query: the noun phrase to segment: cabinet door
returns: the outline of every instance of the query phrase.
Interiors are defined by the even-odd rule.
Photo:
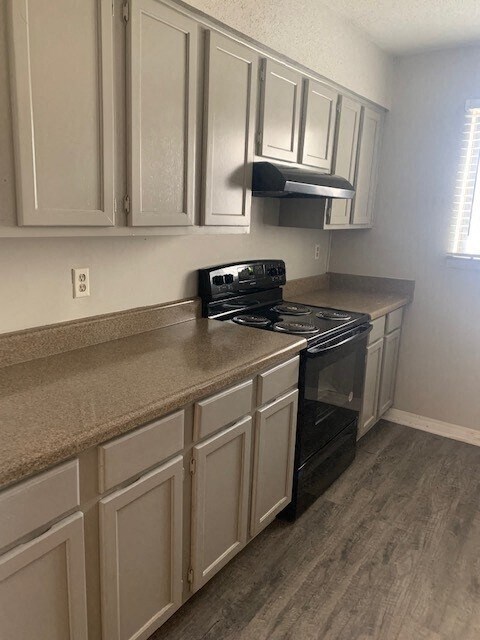
[[[258,57],[255,52],[225,36],[212,32],[207,32],[206,52],[205,107],[204,132],[204,163],[203,220],[206,225],[223,225],[248,226],[250,222],[252,171],[254,152],[256,93],[258,73]]]
[[[129,119],[130,165],[129,170],[130,224],[142,226],[179,226],[194,224],[194,193],[195,139],[197,96],[197,56],[198,24],[193,20],[156,0],[131,0],[130,7],[128,48],[129,52]]]
[[[353,214],[352,223],[358,225],[366,225],[371,226],[373,221],[373,210],[376,191],[379,145],[380,147],[381,121],[382,117],[380,113],[364,107],[362,117],[360,140],[360,147],[358,157],[358,163],[355,187],[356,187],[356,193],[353,205]]]
[[[358,438],[364,435],[376,422],[378,418],[377,412],[380,388],[382,364],[383,344],[383,337],[367,347],[367,353],[364,390],[363,395],[362,407],[360,415],[358,431]]]
[[[259,155],[293,162],[297,162],[300,115],[301,89],[302,77],[299,73],[271,60],[267,59],[263,61],[262,76],[262,99],[260,133]]]
[[[378,417],[380,417],[392,406],[394,397],[395,383],[399,349],[400,341],[400,329],[398,329],[385,336],[383,348],[383,355],[381,379],[378,408]]]
[[[294,390],[257,411],[255,417],[254,467],[253,471],[252,504],[250,531],[252,536],[256,535],[270,523],[274,518],[291,500],[293,475],[298,399],[298,390]]]
[[[86,588],[85,583],[85,559],[83,529],[83,514],[75,514],[54,526],[44,534],[0,557],[0,635],[3,640],[23,640],[30,638],[37,640],[87,640]]]
[[[138,640],[146,638],[164,622],[181,604],[182,580],[182,508],[183,458],[178,456],[169,462],[141,478],[131,485],[114,493],[100,501],[102,620],[104,640]]]
[[[353,100],[341,95],[339,103],[339,111],[337,127],[334,166],[334,173],[346,178],[353,184],[355,183],[355,174],[357,163],[357,154],[360,125],[361,105]],[[349,225],[351,215],[352,199],[332,199],[330,202],[327,228],[330,225]]]
[[[234,556],[245,546],[247,537],[248,504],[250,481],[250,458],[252,419],[248,417],[193,448],[194,473],[193,479],[192,550],[193,590],[200,588]]]
[[[114,224],[113,165],[113,136],[112,5],[110,0],[11,0],[11,72],[17,190],[18,221],[20,225],[53,226],[109,226]]]
[[[303,112],[303,120],[299,163],[319,168],[331,172],[336,115],[336,110],[338,95],[336,91],[314,80],[306,79],[304,83]]]

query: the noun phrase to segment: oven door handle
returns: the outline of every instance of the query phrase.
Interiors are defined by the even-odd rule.
[[[360,341],[366,337],[371,331],[373,327],[370,323],[368,326],[362,329],[362,331],[358,331],[349,337],[339,342],[336,342],[333,344],[325,346],[315,346],[307,349],[307,354],[310,356],[322,355],[347,344],[351,344]]]

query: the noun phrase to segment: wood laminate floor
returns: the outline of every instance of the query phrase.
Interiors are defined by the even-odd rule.
[[[480,448],[389,423],[379,423],[360,443],[356,460],[346,473],[293,525],[276,521],[253,541],[159,630],[150,640],[372,640],[480,640]]]

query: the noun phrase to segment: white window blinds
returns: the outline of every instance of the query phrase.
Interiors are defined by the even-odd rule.
[[[471,100],[466,103],[466,115],[462,141],[461,154],[455,189],[453,214],[450,238],[450,253],[474,258],[480,256],[480,184],[479,171],[480,149],[480,100]]]

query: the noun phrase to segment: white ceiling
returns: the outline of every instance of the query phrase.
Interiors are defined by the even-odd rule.
[[[480,0],[324,0],[325,4],[338,13],[346,17],[368,34],[371,40],[387,51],[400,55],[430,49],[435,49],[465,44],[480,43]]]

